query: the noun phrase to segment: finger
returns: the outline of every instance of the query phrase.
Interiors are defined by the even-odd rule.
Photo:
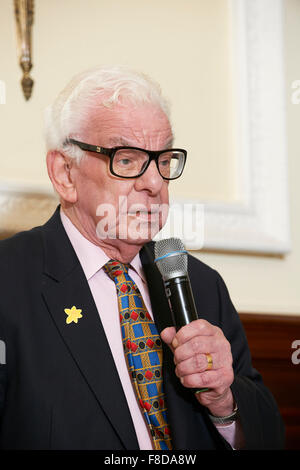
[[[172,345],[172,342],[176,334],[176,328],[174,327],[166,327],[160,334],[161,338],[170,348],[174,353],[174,349]]]
[[[205,371],[209,369],[209,365],[208,360],[206,354],[196,354],[188,359],[178,363],[176,367],[175,372],[178,377],[183,377],[187,375],[190,375]],[[213,367],[215,370],[221,367],[219,358],[218,360],[216,354],[211,354],[213,362]]]
[[[218,333],[222,331],[217,327],[211,324],[203,319],[195,320],[181,328],[177,333],[173,341],[173,346],[176,347],[181,344],[183,344],[191,339],[196,336],[211,336]]]
[[[177,347],[174,352],[174,360],[176,364],[186,360],[196,355],[208,353],[212,354],[218,352],[218,346],[215,341],[213,337],[207,336],[198,336],[193,338],[187,342]]]
[[[180,378],[182,385],[188,388],[208,388],[212,390],[214,389],[220,393],[224,389],[231,385],[233,379],[233,375],[232,371],[222,369],[216,370],[211,370],[200,373],[193,374],[185,376]]]

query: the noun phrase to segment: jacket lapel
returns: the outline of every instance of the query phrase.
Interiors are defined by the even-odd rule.
[[[154,243],[150,242],[144,246],[140,252],[140,256],[148,286],[152,309],[156,325],[160,334],[165,327],[172,326],[172,320],[171,313],[165,291],[162,277],[154,262]]]
[[[126,449],[138,449],[138,444],[128,407],[105,333],[87,281],[78,259],[68,238],[60,220],[59,209],[42,229],[45,254],[45,275],[43,285],[43,296],[48,309],[70,353],[107,417]],[[66,323],[67,315],[64,310],[66,308],[71,309],[73,306],[81,310],[82,317],[76,322]]]

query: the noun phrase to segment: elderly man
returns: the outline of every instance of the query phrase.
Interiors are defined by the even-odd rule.
[[[84,73],[74,78],[48,110],[46,132],[48,174],[60,199],[60,206],[46,224],[3,241],[0,245],[1,294],[0,299],[0,337],[6,344],[6,364],[0,368],[0,408],[1,412],[0,447],[6,449],[186,449],[281,448],[283,444],[282,422],[273,398],[252,366],[245,335],[221,277],[216,272],[193,257],[189,257],[189,271],[199,318],[176,332],[170,321],[171,316],[161,277],[153,261],[153,244],[150,237],[165,224],[169,182],[182,174],[186,157],[185,150],[172,148],[173,137],[166,104],[157,85],[141,74],[119,67],[102,67]]]

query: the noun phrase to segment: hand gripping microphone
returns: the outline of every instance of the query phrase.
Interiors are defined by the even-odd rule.
[[[188,259],[188,254],[181,240],[177,238],[170,238],[155,242],[155,262],[163,278],[166,294],[172,315],[173,324],[177,330],[193,321],[198,319],[197,312],[192,291],[187,269]],[[194,393],[204,392],[210,390],[207,388],[191,389]]]
[[[155,262],[163,278],[165,289],[172,315],[172,321],[177,330],[183,326],[198,318],[195,304],[190,282],[187,270],[188,256],[187,252],[181,240],[177,238],[170,238],[155,242]]]

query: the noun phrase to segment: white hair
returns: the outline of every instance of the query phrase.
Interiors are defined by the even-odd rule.
[[[99,106],[99,102],[96,98],[101,97],[103,106],[110,107],[119,103],[122,98],[136,105],[143,103],[153,103],[158,105],[165,113],[169,118],[169,102],[162,96],[160,86],[151,79],[142,73],[135,71],[124,66],[99,66],[76,75],[60,93],[52,105],[48,106],[45,111],[45,137],[47,150],[55,150],[64,149],[68,154],[79,162],[84,154],[82,150],[72,144],[64,145],[67,138],[71,136],[74,137],[79,134],[82,124],[88,120],[90,112]]]

